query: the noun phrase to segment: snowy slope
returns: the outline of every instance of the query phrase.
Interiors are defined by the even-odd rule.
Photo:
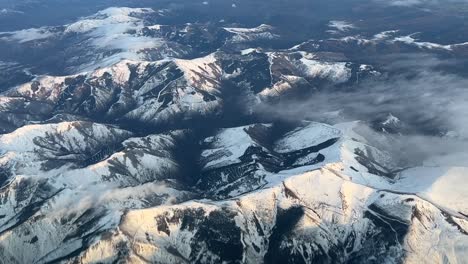
[[[223,29],[203,24],[185,24],[165,25],[153,24],[168,10],[156,10],[149,8],[112,7],[100,11],[90,16],[80,18],[74,22],[60,26],[33,28],[10,32],[0,32],[0,44],[12,49],[14,53],[21,49],[27,50],[32,48],[42,50],[45,55],[47,50],[56,50],[54,56],[35,57],[33,61],[19,53],[15,55],[24,63],[32,66],[34,71],[37,66],[42,73],[44,68],[54,72],[72,74],[95,70],[101,67],[107,67],[123,60],[148,60],[152,61],[170,58],[190,58],[213,52],[227,41],[231,34]],[[54,63],[64,68],[54,68]],[[37,61],[39,58],[47,62]]]
[[[2,188],[0,218],[1,238],[0,255],[13,262],[45,262],[60,259],[78,263],[100,262],[109,263],[118,259],[133,263],[147,262],[178,263],[182,261],[210,263],[221,262],[269,263],[277,261],[282,263],[368,261],[370,256],[379,261],[406,259],[406,263],[416,263],[420,258],[433,263],[445,258],[462,263],[466,249],[459,246],[467,243],[466,203],[463,199],[465,168],[408,168],[392,178],[385,169],[397,169],[388,153],[379,150],[359,134],[362,123],[357,122],[333,125],[305,122],[297,128],[283,134],[273,142],[267,141],[277,128],[271,125],[255,125],[223,129],[202,141],[200,159],[203,165],[199,181],[190,185],[179,172],[177,149],[184,147],[189,132],[180,131],[131,139],[126,131],[105,132],[106,126],[92,125],[94,136],[103,138],[100,142],[121,141],[121,147],[97,158],[88,160],[81,168],[70,167],[73,161],[67,160],[68,169],[35,176],[41,168],[22,170],[22,175],[12,174],[10,182]],[[8,158],[11,151],[23,159],[31,159],[31,148],[37,148],[34,153],[47,153],[47,147],[16,140],[23,137],[37,143],[45,135],[68,139],[75,152],[90,156],[84,135],[78,124],[60,123],[22,128],[1,138],[3,152],[2,159]],[[436,226],[439,233],[436,241],[431,226]],[[26,248],[32,254],[18,254]],[[431,254],[420,255],[428,250]]]
[[[0,110],[15,117],[24,114],[16,107],[21,103],[27,112],[28,106],[43,110],[34,112],[38,117],[32,116],[31,121],[43,121],[53,115],[63,114],[79,116],[93,119],[97,117],[112,120],[117,118],[153,124],[176,121],[180,118],[184,118],[201,115],[215,114],[221,103],[219,96],[221,72],[214,54],[204,58],[189,60],[165,60],[154,62],[138,62],[125,60],[106,68],[101,68],[92,72],[62,77],[44,76],[38,77],[34,81],[12,88],[0,96]],[[9,118],[5,121],[11,126],[23,125],[17,124],[15,118]]]
[[[279,36],[274,33],[274,29],[271,25],[263,24],[259,26],[254,28],[223,28],[228,32],[229,32],[235,35],[229,40],[233,43],[240,43],[256,41],[261,40],[268,40],[277,39]]]
[[[133,211],[125,215],[119,229],[115,232],[111,241],[100,241],[82,256],[86,261],[101,256],[99,252],[114,252],[108,256],[117,255],[117,245],[124,247],[127,252],[126,259],[131,262],[153,262],[176,263],[182,261],[212,263],[223,261],[241,261],[247,263],[271,262],[294,263],[298,261],[313,262],[344,262],[349,261],[368,262],[371,255],[374,260],[395,261],[406,259],[405,263],[417,263],[422,259],[429,262],[438,262],[445,258],[462,264],[465,248],[455,246],[466,244],[467,239],[464,229],[467,223],[463,217],[448,214],[433,203],[416,195],[416,190],[409,185],[406,191],[388,181],[359,183],[324,165],[322,169],[301,173],[279,173],[286,178],[259,190],[227,200],[217,201],[202,200],[184,203],[176,206],[165,206]],[[429,226],[437,226],[441,232],[436,242],[430,238],[435,235]],[[339,152],[343,145],[337,144],[331,151]],[[413,173],[412,183],[423,180]],[[393,186],[394,190],[384,190],[379,185]],[[347,161],[344,155],[339,163],[345,165]],[[431,251],[422,257],[421,252]],[[279,177],[271,174],[271,179]],[[314,124],[319,131],[319,124]]]
[[[309,34],[301,35],[302,29],[272,21],[274,27],[254,18],[247,23],[238,23],[230,15],[218,21],[204,20],[204,14],[216,4],[201,2],[192,5],[206,9],[195,22],[185,17],[186,9],[172,3],[169,9],[113,7],[57,26],[48,26],[0,33],[0,45],[13,60],[0,61],[0,134],[0,263],[362,263],[468,263],[468,201],[466,197],[468,170],[462,145],[453,151],[437,150],[435,154],[412,163],[398,147],[397,137],[405,138],[409,119],[394,111],[385,111],[378,116],[361,114],[367,120],[330,124],[299,120],[309,99],[326,94],[333,98],[335,91],[359,94],[362,88],[385,82],[402,73],[392,68],[393,55],[419,54],[455,58],[466,53],[466,43],[449,45],[428,42],[407,31],[368,28],[365,20],[350,22],[338,17],[319,21],[321,32],[312,32],[317,38],[324,34],[330,39],[315,39],[296,45],[295,39],[304,40]],[[441,142],[463,136],[449,130],[436,134]],[[337,111],[333,120],[349,120],[347,113]],[[460,79],[448,70],[443,80]],[[231,12],[241,11],[241,3],[234,3]],[[324,111],[319,103],[313,110],[319,116]],[[447,63],[439,71],[460,65]],[[425,71],[435,66],[431,65],[421,65]],[[438,147],[423,145],[422,150]],[[305,31],[316,28],[307,24]],[[297,113],[292,123],[290,113]]]

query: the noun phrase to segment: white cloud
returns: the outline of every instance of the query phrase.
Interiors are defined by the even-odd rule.
[[[450,61],[444,61],[431,57],[407,55],[406,60],[398,57],[386,59],[392,62],[386,65],[387,70],[401,73],[401,74],[370,81],[363,81],[354,89],[322,91],[305,100],[282,101],[278,104],[260,103],[256,109],[257,113],[274,119],[295,120],[310,120],[333,123],[354,120],[374,121],[379,118],[386,118],[390,114],[401,119],[413,136],[401,136],[395,144],[395,151],[405,150],[407,160],[419,161],[434,157],[444,156],[444,165],[468,166],[468,161],[459,159],[468,155],[468,107],[466,103],[468,99],[468,79],[458,75],[441,72],[435,69],[443,65],[449,65]],[[450,157],[445,153],[457,153]]]
[[[55,36],[56,34],[49,29],[44,27],[45,28],[35,28],[27,29],[11,32],[4,32],[0,33],[0,35],[4,35],[0,39],[10,41],[16,41],[20,43],[23,43],[36,40],[41,40],[49,38]]]
[[[24,12],[16,10],[4,8],[2,9],[0,9],[0,16],[3,15],[19,14],[24,14]]]
[[[331,28],[335,29],[339,31],[347,31],[351,29],[356,28],[354,25],[348,22],[339,20],[333,20],[327,25]]]
[[[331,33],[345,32],[356,28],[353,24],[345,21],[333,20],[331,21],[330,21],[328,25],[331,30],[327,31]]]

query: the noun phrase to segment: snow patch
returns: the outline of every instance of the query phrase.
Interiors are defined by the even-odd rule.
[[[285,153],[293,151],[298,150],[304,149],[308,147],[315,146],[328,140],[342,137],[342,132],[338,129],[332,126],[320,123],[311,122],[304,127],[295,130],[289,133],[282,139],[275,144],[275,151],[281,153]]]
[[[308,77],[328,79],[329,80],[338,83],[342,83],[348,81],[351,77],[351,69],[347,67],[347,62],[328,62],[311,59],[303,58],[300,61],[304,67],[305,73]]]

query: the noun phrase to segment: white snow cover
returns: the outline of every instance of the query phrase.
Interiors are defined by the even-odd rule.
[[[397,34],[400,30],[389,30],[376,34],[370,38],[363,37],[358,35],[352,36],[348,36],[338,39],[345,42],[356,42],[360,44],[374,44],[383,42],[392,43],[402,43],[424,49],[451,51],[458,48],[463,47],[468,45],[468,42],[463,43],[449,44],[447,45],[430,42],[418,41],[414,36],[419,33],[414,33],[409,35],[399,36]]]
[[[219,79],[222,74],[221,66],[217,64],[216,53],[214,53],[200,58],[190,60],[186,60],[178,59],[174,60],[176,64],[184,73],[185,77],[192,86],[200,89],[209,91],[213,91],[219,88]]]
[[[396,193],[409,194],[415,195],[452,215],[468,220],[468,217],[460,215],[460,212],[465,214],[468,210],[468,200],[463,198],[466,189],[468,188],[468,181],[465,180],[468,175],[468,168],[460,167],[418,167],[406,169],[399,173],[395,181],[382,181],[382,178],[368,173],[364,173],[365,169],[355,161],[354,154],[354,149],[359,148],[365,150],[376,149],[366,144],[368,143],[354,131],[359,125],[359,123],[347,123],[334,126],[341,130],[344,136],[341,141],[341,163],[330,164],[325,167],[331,170],[341,176],[349,175],[354,182],[378,189],[392,191]],[[375,159],[382,164],[386,164],[390,162],[390,155],[379,151],[372,154]],[[358,169],[358,172],[349,169],[350,165]],[[344,170],[344,173],[339,172]]]
[[[62,26],[54,27],[50,27],[34,28],[11,32],[0,32],[0,40],[15,41],[19,43],[23,43],[35,40],[47,40],[53,38],[61,38],[76,35],[84,40],[77,47],[77,57],[73,57],[69,58],[70,62],[79,61],[83,60],[83,56],[88,56],[90,61],[85,61],[79,65],[74,65],[67,71],[74,72],[90,71],[100,67],[106,67],[125,59],[132,60],[147,60],[154,56],[158,58],[175,57],[185,54],[186,51],[174,44],[168,44],[169,41],[159,37],[155,37],[145,36],[142,31],[147,26],[158,29],[159,25],[146,25],[146,16],[151,15],[157,15],[161,13],[149,8],[110,7],[88,17],[84,17],[73,23]],[[89,50],[79,50],[80,47],[86,48]]]
[[[4,93],[4,97],[0,97],[0,109],[8,110],[12,97],[49,103],[53,105],[58,103],[60,99],[66,96],[70,98],[83,96],[83,100],[94,100],[93,107],[85,109],[92,112],[105,111],[109,116],[119,111],[125,110],[124,117],[132,119],[155,123],[174,118],[201,114],[206,115],[212,114],[219,110],[222,101],[218,98],[221,80],[223,73],[214,53],[205,57],[189,60],[166,59],[152,62],[124,60],[107,67],[100,68],[94,71],[82,73],[82,75],[58,76],[40,76],[33,81],[13,88]],[[90,95],[84,94],[79,92],[71,93],[66,89],[70,87],[64,82],[68,79],[73,80],[80,79],[79,83],[90,84]],[[142,81],[142,85],[138,87],[130,86],[130,77],[132,70],[137,71],[136,79],[145,76],[151,77]],[[164,101],[159,98],[168,93],[172,94],[172,103],[166,105]],[[164,87],[156,93],[154,98],[145,96],[164,83]],[[180,70],[184,75],[174,79],[169,71]],[[160,72],[154,72],[150,70],[163,65]],[[209,93],[214,97],[207,101],[205,91]],[[108,86],[107,80],[109,74],[113,85]],[[116,91],[122,89],[123,92],[118,92],[116,102]],[[52,111],[49,107],[47,111]]]
[[[306,230],[311,230],[318,227],[325,228],[333,222],[338,221],[336,224],[348,225],[355,224],[358,230],[366,226],[366,222],[360,223],[353,221],[363,213],[360,209],[365,206],[366,200],[370,199],[375,191],[371,189],[350,183],[330,174],[323,174],[317,171],[291,177],[282,183],[276,186],[248,194],[231,201],[213,203],[209,204],[203,203],[188,203],[175,207],[164,207],[152,209],[135,211],[127,215],[122,226],[126,233],[135,234],[136,243],[140,249],[134,249],[153,260],[164,259],[169,262],[178,260],[166,259],[163,251],[154,250],[145,240],[145,232],[149,232],[149,236],[160,244],[167,246],[171,245],[177,248],[186,258],[190,252],[190,235],[180,231],[180,223],[171,223],[169,227],[170,233],[175,235],[168,236],[162,232],[158,232],[154,222],[148,220],[176,210],[202,209],[206,214],[223,208],[232,208],[233,212],[238,212],[235,218],[238,225],[243,232],[243,241],[248,245],[253,243],[260,248],[260,252],[247,249],[246,263],[262,263],[264,254],[268,248],[268,243],[262,243],[264,235],[259,234],[252,218],[257,218],[264,232],[271,232],[274,226],[278,208],[286,209],[300,204],[307,208],[311,208],[310,214],[298,223],[298,228],[294,230],[307,237],[312,234],[302,233]],[[316,242],[328,247],[325,239]],[[347,232],[334,239],[345,239]],[[294,193],[295,198],[290,197],[287,193]]]
[[[21,152],[28,152],[36,150],[37,148],[34,143],[34,139],[42,137],[43,138],[47,136],[52,132],[61,135],[65,135],[68,137],[73,138],[70,147],[79,148],[86,147],[79,143],[87,140],[80,130],[81,126],[90,126],[90,128],[93,132],[93,137],[100,138],[107,138],[111,133],[111,128],[98,124],[83,122],[65,122],[57,124],[37,125],[30,125],[24,126],[11,133],[0,136],[0,149],[5,150],[11,150]]]
[[[13,263],[30,263],[51,260],[68,254],[80,248],[83,242],[80,237],[88,232],[111,230],[117,227],[124,208],[142,208],[151,204],[166,204],[179,203],[179,199],[185,199],[190,193],[173,189],[169,184],[144,177],[159,175],[165,177],[171,174],[171,170],[177,167],[171,159],[171,155],[167,150],[173,143],[173,137],[181,134],[175,132],[171,135],[155,135],[143,138],[132,138],[123,142],[125,149],[100,162],[84,168],[78,169],[69,166],[65,169],[44,173],[40,171],[41,167],[30,168],[34,160],[28,159],[34,156],[38,159],[49,152],[56,153],[67,147],[72,153],[82,153],[90,150],[90,146],[96,144],[101,147],[113,144],[111,138],[121,133],[120,138],[113,141],[120,142],[129,137],[129,133],[115,129],[113,130],[103,125],[75,122],[28,126],[1,137],[0,144],[2,168],[6,168],[2,161],[10,157],[9,153],[15,153],[20,159],[14,164],[17,169],[21,167],[31,169],[22,171],[12,179],[7,188],[0,190],[1,200],[0,214],[9,217],[0,219],[1,228],[0,241],[3,259],[7,259]],[[3,232],[7,228],[15,223],[15,219],[28,204],[45,199],[45,204],[34,214],[38,217],[9,231]],[[79,225],[71,224],[89,210],[100,207],[107,213],[87,231],[79,230]],[[120,161],[130,174],[120,178],[111,174],[112,170]],[[37,145],[39,139],[45,139],[50,145]],[[57,146],[50,138],[55,136],[62,146]],[[67,241],[66,236],[74,236],[75,232],[79,236]],[[40,189],[41,183],[47,182],[46,189]],[[45,161],[59,157],[50,155]],[[54,192],[52,200],[46,197]],[[28,243],[34,240],[38,243]],[[8,151],[6,155],[3,151]]]
[[[396,42],[401,42],[409,45],[413,45],[420,48],[431,49],[437,49],[451,51],[456,48],[468,45],[468,42],[462,43],[445,45],[436,43],[419,41],[413,37],[416,34],[410,34],[412,35],[396,37],[393,41]]]
[[[364,213],[370,213],[384,220],[387,218],[367,207],[373,203],[387,211],[397,221],[404,221],[410,223],[410,229],[404,241],[406,263],[419,263],[421,259],[428,262],[435,263],[442,259],[449,259],[456,263],[463,263],[462,257],[466,251],[467,237],[459,232],[456,227],[450,225],[439,212],[437,207],[430,203],[413,195],[402,195],[386,192],[376,188],[353,182],[330,170],[316,170],[314,171],[292,175],[275,185],[238,197],[233,200],[214,202],[201,201],[184,203],[176,206],[166,206],[132,211],[125,216],[120,227],[122,234],[114,238],[113,242],[100,241],[90,251],[95,253],[86,256],[99,256],[98,252],[112,252],[119,241],[132,240],[132,259],[143,256],[148,260],[175,263],[188,258],[192,251],[191,244],[194,233],[181,229],[182,221],[172,221],[167,223],[167,231],[161,231],[154,219],[176,216],[176,212],[199,210],[205,213],[200,217],[207,217],[212,212],[228,208],[237,213],[235,219],[238,226],[242,231],[242,239],[246,246],[255,243],[257,250],[246,248],[246,263],[255,263],[262,262],[265,253],[268,249],[268,243],[262,243],[264,236],[257,232],[259,224],[264,232],[272,232],[279,207],[285,209],[297,206],[305,207],[305,216],[297,224],[294,230],[295,242],[299,243],[301,239],[308,240],[312,238],[327,251],[333,243],[345,243],[351,233],[355,235],[355,247],[351,249],[354,253],[361,251],[359,245],[365,242],[365,234],[372,229],[369,219],[364,217]],[[419,220],[412,221],[411,208],[416,208],[420,211]],[[176,248],[180,255],[176,256],[158,248]],[[455,220],[461,225],[467,226],[465,220]],[[394,206],[399,206],[396,210],[392,211]],[[437,228],[436,232],[428,227]],[[260,222],[256,227],[255,222]]]
[[[341,138],[342,132],[337,128],[320,123],[312,122],[304,127],[302,127],[297,129],[291,132],[286,135],[280,140],[275,144],[275,151],[282,153],[303,149],[308,147],[315,146],[328,140],[337,138]]]
[[[305,67],[305,72],[307,76],[315,78],[320,78],[327,79],[334,82],[338,83],[342,83],[348,81],[351,76],[351,69],[347,67],[347,62],[327,62],[318,60],[310,59],[303,57],[300,61]]]
[[[321,59],[317,54],[301,51],[296,51],[299,58],[292,56],[294,54],[278,52],[269,52],[265,53],[269,56],[270,66],[271,71],[273,66],[277,61],[282,64],[284,60],[291,64],[299,71],[295,74],[306,77],[326,79],[336,83],[340,83],[348,81],[352,72],[348,62],[340,61],[329,61]]]
[[[115,49],[120,50],[120,57],[127,59],[140,59],[145,58],[138,53],[146,49],[151,49],[161,47],[164,42],[160,39],[129,33],[132,31],[140,32],[145,26],[142,16],[156,12],[149,8],[138,8],[112,7],[99,12],[92,16],[88,17],[66,26],[65,33],[77,33],[88,34],[91,38],[91,44],[97,48],[113,50]]]
[[[137,74],[143,72],[147,66],[151,64],[150,62],[144,62],[146,61],[138,62],[127,60],[123,60],[109,67],[100,68],[94,71],[91,75],[91,77],[102,77],[106,72],[112,76],[112,80],[116,83],[123,85],[127,84],[130,80],[131,70],[130,72],[129,66],[136,67]]]
[[[128,32],[132,30],[141,30],[144,26],[142,16],[146,14],[154,13],[155,11],[149,8],[138,8],[116,7],[112,7],[101,11],[89,17],[82,18],[76,22],[66,25],[63,33],[51,27],[33,28],[17,31],[0,33],[6,35],[3,39],[18,41],[20,43],[50,38],[62,34],[80,33],[82,34],[87,33],[92,39],[93,45],[99,48],[111,48],[120,49],[126,51],[130,51],[141,50],[147,48],[152,48],[159,44],[159,40],[146,37],[129,34]]]
[[[97,152],[102,148],[110,144],[114,144],[129,137],[131,134],[126,131],[99,124],[74,121],[76,122],[64,122],[56,124],[36,125],[28,125],[20,128],[11,133],[0,136],[0,165],[10,169],[14,174],[25,175],[39,175],[44,178],[48,175],[43,167],[50,159],[58,161],[68,161],[68,165],[58,171],[51,172],[56,174],[60,171],[66,171],[73,162],[82,160],[85,152]],[[43,144],[51,144],[46,149]]]
[[[239,158],[244,155],[244,154],[249,147],[255,146],[259,146],[255,140],[245,131],[252,126],[242,126],[244,127],[229,128],[223,129],[214,136],[209,138],[205,139],[205,143],[209,143],[210,148],[202,152],[201,156],[210,161],[204,165],[205,169],[217,168],[232,164],[241,162]],[[270,125],[261,125],[265,127]]]
[[[90,31],[109,26],[124,26],[131,27],[141,23],[140,19],[137,17],[140,15],[154,12],[154,10],[147,8],[138,8],[116,7],[113,7],[100,11],[91,17],[85,18],[74,23],[67,25],[65,32],[67,33],[71,32],[78,33],[90,32]]]
[[[260,26],[253,28],[224,28],[226,31],[237,34],[254,33],[260,33],[274,29],[273,28],[273,27],[269,25],[265,24],[261,24]]]
[[[290,75],[282,75],[279,81],[275,83],[274,83],[272,87],[268,87],[261,91],[259,94],[261,98],[271,98],[278,97],[285,93],[286,93],[292,89],[292,84],[304,81],[304,78],[298,76]]]
[[[449,210],[451,214],[460,215],[459,212],[466,214],[468,211],[468,204],[466,200],[466,190],[468,190],[468,168],[462,167],[417,167],[415,168],[408,169],[400,173],[398,180],[394,186],[393,184],[393,189],[404,192],[408,192],[417,194],[420,197],[436,205],[442,209]]]
[[[0,243],[5,250],[4,256],[8,259],[30,263],[42,258],[49,259],[65,255],[79,248],[81,244],[80,238],[63,244],[63,239],[77,226],[70,224],[58,224],[67,216],[72,223],[86,210],[100,204],[108,210],[105,215],[91,230],[108,230],[110,235],[105,239],[98,239],[78,257],[85,262],[96,262],[116,259],[120,246],[125,242],[129,247],[129,261],[136,261],[143,257],[150,262],[176,263],[189,258],[194,249],[192,245],[197,229],[190,231],[181,228],[184,222],[179,219],[187,212],[201,210],[200,221],[214,211],[231,210],[234,214],[234,221],[241,230],[247,259],[253,263],[261,262],[269,244],[263,242],[266,234],[260,235],[258,226],[269,235],[275,226],[278,210],[299,206],[305,210],[305,214],[294,227],[294,239],[298,243],[312,239],[327,252],[333,244],[344,244],[352,233],[356,236],[353,251],[358,252],[368,233],[373,234],[372,223],[364,214],[370,213],[385,222],[388,216],[410,226],[400,250],[405,252],[405,263],[437,263],[444,259],[457,263],[463,263],[467,250],[468,237],[458,229],[468,227],[467,217],[468,203],[465,193],[468,186],[465,178],[468,173],[467,168],[433,168],[424,167],[405,169],[394,181],[368,173],[366,168],[356,161],[355,149],[371,151],[374,159],[381,163],[387,163],[385,153],[378,151],[356,132],[361,123],[357,122],[340,124],[333,126],[311,122],[283,136],[274,147],[278,151],[293,151],[323,142],[330,138],[341,138],[337,143],[320,151],[326,158],[323,163],[268,175],[266,180],[270,183],[258,190],[222,201],[197,200],[180,203],[187,194],[160,183],[149,183],[131,187],[118,188],[114,184],[103,182],[100,177],[108,175],[110,165],[120,161],[129,169],[131,178],[140,176],[143,168],[150,168],[153,173],[161,168],[162,164],[172,165],[169,152],[164,152],[165,147],[175,143],[174,139],[167,135],[155,135],[150,137],[129,139],[124,142],[125,150],[89,167],[71,171],[52,177],[54,186],[66,187],[43,207],[34,223],[27,223],[0,235]],[[204,142],[215,147],[201,155],[205,157],[220,151],[217,161],[232,163],[251,145],[260,145],[245,133],[246,127],[224,129]],[[0,139],[1,149],[12,148],[30,150],[29,144],[20,143],[19,138],[30,138],[43,130],[39,127],[19,131]],[[1,200],[10,201],[0,208],[0,214],[11,214],[23,206],[14,199],[16,187],[9,193],[0,192]],[[149,146],[157,150],[160,159],[147,153],[131,161],[126,158],[130,153]],[[168,196],[163,203],[147,208],[143,202],[154,193]],[[55,129],[61,134],[67,135],[74,132],[65,123],[56,125]],[[161,231],[156,218],[176,218],[165,223],[168,231]],[[373,204],[390,215],[385,217],[368,206]],[[10,186],[19,186],[25,176],[17,176]],[[178,255],[170,254],[166,248],[177,249]],[[39,243],[28,243],[36,235]],[[257,245],[258,251],[250,247],[251,242]],[[301,249],[311,253],[312,248]]]
[[[223,28],[227,31],[236,35],[230,40],[235,43],[252,41],[257,40],[262,40],[275,39],[279,36],[271,32],[275,29],[271,26],[266,24],[263,24],[259,26],[254,28]]]
[[[7,90],[7,95],[12,96],[22,96],[26,98],[31,98],[48,101],[55,102],[59,97],[65,87],[64,82],[67,77],[73,77],[77,75],[72,76],[41,76],[37,77],[34,81],[15,87],[8,91]],[[32,87],[38,85],[37,90]]]
[[[249,48],[247,49],[241,50],[241,55],[247,55],[253,53],[257,51],[257,49],[253,48]]]
[[[147,28],[151,29],[152,30],[162,30],[160,29],[164,26],[163,25],[157,24],[156,25],[148,26]]]
[[[390,113],[387,117],[385,121],[381,123],[384,125],[396,125],[400,123],[400,119],[394,116]]]
[[[80,186],[97,182],[103,183],[102,189],[106,187],[106,182],[110,182],[114,184],[127,187],[132,186],[136,187],[145,182],[154,182],[158,180],[162,180],[175,171],[178,165],[173,160],[172,154],[164,147],[171,147],[174,143],[173,139],[171,135],[152,135],[144,138],[131,138],[123,142],[124,150],[114,153],[109,157],[97,163],[81,169],[71,170],[64,173],[58,177],[59,181],[74,185]],[[126,169],[115,172],[112,169],[117,165]],[[147,150],[142,152],[142,149]]]

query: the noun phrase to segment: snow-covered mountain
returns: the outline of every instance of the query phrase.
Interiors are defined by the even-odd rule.
[[[220,107],[221,101],[219,97],[220,81],[222,74],[214,54],[206,57],[190,61],[182,60],[164,60],[156,62],[123,61],[106,68],[101,68],[92,72],[63,77],[41,76],[28,83],[13,88],[5,92],[2,98],[2,109],[6,114],[4,129],[22,124],[29,117],[31,122],[43,122],[51,119],[77,118],[99,120],[103,120],[123,122],[143,122],[154,126],[164,123],[175,122],[180,119],[186,119],[195,115],[200,116],[210,115]],[[29,109],[35,113],[28,114]]]
[[[38,76],[29,82],[11,88],[4,92],[0,98],[1,127],[0,131],[8,132],[23,125],[48,122],[83,120],[123,124],[143,124],[155,127],[166,125],[179,128],[187,128],[186,122],[203,117],[213,117],[223,113],[223,106],[229,103],[231,92],[227,87],[235,86],[239,89],[248,89],[254,92],[253,96],[257,102],[268,101],[282,97],[286,98],[305,92],[316,92],[319,86],[352,83],[358,74],[364,79],[379,74],[371,66],[359,65],[349,62],[343,62],[329,56],[325,58],[321,54],[316,55],[304,52],[289,51],[270,53],[258,52],[235,54],[219,51],[200,58],[190,59],[166,59],[155,61],[139,61],[123,60],[108,67],[99,68],[95,70],[67,76]]]
[[[0,263],[408,263],[468,263],[468,182],[466,108],[468,82],[464,71],[467,44],[462,41],[445,41],[438,43],[413,29],[419,20],[412,20],[407,29],[394,28],[397,24],[387,12],[383,17],[394,23],[374,25],[363,18],[292,12],[295,0],[285,5],[272,0],[268,5],[271,10],[252,9],[261,1],[209,1],[179,5],[177,1],[161,1],[151,7],[137,7],[147,2],[131,1],[131,7],[111,7],[54,25],[32,24],[26,27],[0,33]],[[296,19],[313,22],[301,24],[281,23]],[[308,10],[308,1],[301,9]]]
[[[1,195],[2,257],[14,263],[63,261],[72,263],[111,262],[121,259],[130,262],[170,263],[189,262],[212,263],[221,261],[255,263],[339,262],[398,261],[404,258],[411,264],[419,261],[436,262],[446,259],[460,263],[466,249],[458,246],[467,243],[467,206],[462,197],[467,186],[459,176],[466,173],[467,168],[399,168],[387,152],[378,150],[358,134],[360,123],[347,123],[333,126],[317,123],[304,123],[288,133],[268,123],[223,129],[200,142],[201,173],[197,181],[184,179],[180,171],[187,157],[177,152],[188,146],[189,131],[178,131],[135,138],[128,132],[101,125],[77,122],[26,126],[0,138],[4,152],[2,159],[4,180]],[[61,143],[51,143],[59,138]],[[439,234],[432,232],[437,227]]]

